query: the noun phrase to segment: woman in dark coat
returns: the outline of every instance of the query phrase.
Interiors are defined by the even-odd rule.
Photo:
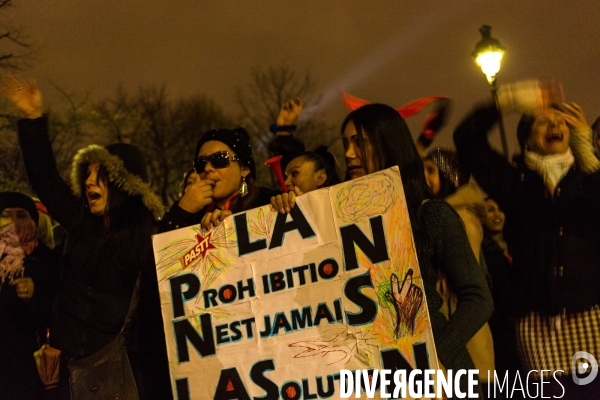
[[[447,369],[474,369],[474,365],[466,347],[467,343],[490,317],[493,309],[492,299],[483,273],[471,249],[462,221],[448,203],[435,199],[426,182],[423,164],[418,154],[406,123],[397,111],[388,106],[380,104],[369,104],[356,109],[347,116],[342,125],[342,134],[348,178],[355,179],[377,171],[397,165],[399,167],[425,291],[437,353],[442,365]],[[445,274],[457,297],[457,307],[450,318],[446,319],[440,310],[444,302],[435,287],[440,271]],[[465,382],[461,379],[461,386],[465,388]]]
[[[51,301],[51,281],[54,271],[51,270],[51,252],[43,243],[38,241],[36,234],[36,226],[38,222],[38,213],[32,199],[23,194],[15,192],[0,192],[0,399],[35,399],[43,394],[44,388],[37,372],[33,354],[39,347],[39,342],[44,340],[45,336],[46,317],[49,311],[48,305]]]
[[[123,327],[138,276],[141,282],[140,299],[135,315],[136,322],[127,336],[127,350],[141,398],[169,398],[171,394],[164,336],[151,240],[156,218],[162,214],[162,205],[148,184],[145,162],[139,149],[129,144],[116,144],[105,147],[92,145],[79,151],[74,159],[71,177],[71,187],[60,177],[48,137],[47,117],[43,115],[41,94],[34,81],[9,76],[2,81],[2,91],[13,102],[26,118],[19,121],[19,138],[30,183],[51,214],[69,233],[60,269],[61,277],[60,287],[53,308],[51,322],[51,345],[61,350],[65,359],[81,359],[96,353],[114,340]],[[68,399],[68,374],[65,367],[61,374],[63,385],[61,395]]]
[[[564,371],[564,377],[558,378],[566,393],[566,398],[597,398],[599,380],[587,386],[575,385],[570,375],[575,368],[572,355],[578,351],[586,351],[598,359],[600,342],[600,206],[600,162],[594,155],[590,131],[580,106],[563,104],[566,113],[553,108],[535,108],[523,116],[518,127],[518,137],[523,151],[515,167],[490,147],[486,136],[501,115],[495,104],[486,104],[476,109],[455,129],[454,138],[461,161],[481,186],[505,212],[512,246],[513,272],[512,307],[516,320],[517,342],[524,370]],[[501,102],[501,109],[506,109],[518,101],[516,92],[511,94],[511,102]],[[563,388],[550,378],[556,384],[545,392],[561,396]]]

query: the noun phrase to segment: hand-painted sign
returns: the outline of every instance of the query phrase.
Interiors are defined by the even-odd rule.
[[[394,168],[301,196],[289,214],[279,214],[267,206],[234,215],[209,232],[195,226],[154,236],[153,240],[173,389],[177,399],[302,399],[339,398],[339,370],[412,369],[438,368],[422,282],[398,169]]]

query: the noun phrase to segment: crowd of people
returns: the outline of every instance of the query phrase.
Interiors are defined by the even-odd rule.
[[[575,399],[595,398],[600,389],[600,380],[587,386],[576,385],[571,378],[573,353],[581,350],[600,358],[600,164],[597,138],[578,105],[563,103],[561,86],[554,82],[524,82],[499,88],[498,101],[480,104],[454,129],[455,150],[430,146],[444,118],[430,118],[416,142],[398,110],[382,104],[365,104],[351,111],[341,124],[340,133],[344,149],[345,177],[340,179],[338,162],[324,145],[309,151],[294,133],[303,102],[297,98],[283,104],[278,120],[270,127],[275,136],[268,150],[281,157],[285,192],[256,186],[256,165],[248,133],[243,128],[210,130],[201,136],[190,159],[194,167],[183,173],[180,197],[166,212],[149,184],[144,157],[137,147],[122,143],[82,148],[73,159],[70,184],[61,179],[50,143],[41,92],[34,81],[11,75],[1,81],[2,92],[25,117],[17,123],[19,140],[30,185],[38,200],[21,193],[0,191],[0,399],[56,399],[85,398],[82,389],[142,398],[172,398],[171,387],[151,240],[153,234],[198,224],[210,230],[232,214],[268,204],[279,213],[291,212],[297,196],[395,166],[399,166],[439,362],[447,370],[479,368],[481,383],[497,374],[539,371],[533,377],[539,381],[550,372],[565,371],[545,393]],[[511,162],[491,148],[487,135],[502,113],[523,113],[516,133],[522,150]],[[93,388],[81,387],[77,378],[89,359],[103,353],[113,357],[120,352],[126,356],[125,369],[113,368],[97,378]],[[60,379],[50,384],[39,377],[33,355],[49,334],[49,344],[60,351]],[[438,117],[447,115],[448,99]]]

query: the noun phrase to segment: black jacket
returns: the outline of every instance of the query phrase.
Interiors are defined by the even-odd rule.
[[[34,251],[24,259],[24,276],[32,279],[34,286],[33,296],[29,301],[18,298],[15,288],[8,280],[0,284],[0,399],[28,399],[39,398],[43,393],[43,386],[38,375],[33,354],[45,340],[45,329],[50,308],[52,280],[54,272],[51,265],[51,254],[49,249],[40,242]]]
[[[514,268],[513,277],[512,304],[517,316],[522,316],[531,311],[537,311],[547,315],[557,315],[564,309],[569,313],[583,311],[600,302],[600,172],[587,175],[574,165],[559,183],[552,196],[538,173],[525,166],[521,159],[515,167],[490,147],[487,138],[487,133],[497,121],[499,114],[495,107],[490,105],[478,108],[463,121],[455,131],[454,138],[461,163],[470,171],[483,189],[495,200],[505,213],[512,247],[511,252]]]
[[[61,350],[65,356],[79,358],[91,355],[110,343],[120,331],[123,326],[137,278],[141,271],[140,299],[134,317],[134,323],[127,337],[127,349],[136,378],[143,375],[143,380],[137,382],[140,398],[171,398],[165,337],[163,328],[156,272],[150,237],[140,239],[135,243],[117,243],[117,247],[107,245],[102,219],[82,209],[82,203],[59,174],[48,135],[47,116],[35,119],[19,120],[19,139],[30,184],[54,218],[68,231],[67,246],[59,267],[60,283],[51,314],[51,345]],[[138,258],[127,257],[134,251],[141,253]]]
[[[19,120],[19,137],[28,177],[33,188],[54,218],[69,232],[68,242],[69,250],[62,259],[60,288],[53,309],[51,323],[51,343],[70,356],[81,357],[91,355],[112,341],[119,332],[123,324],[140,266],[129,265],[118,269],[113,263],[113,255],[103,251],[102,244],[103,227],[102,219],[87,212],[82,213],[80,202],[65,181],[61,178],[57,169],[47,132],[47,118],[43,117],[33,120]],[[78,221],[79,215],[83,215],[83,221]]]
[[[53,217],[68,231],[67,248],[60,265],[60,287],[53,306],[51,322],[51,343],[69,356],[80,357],[91,355],[112,341],[122,328],[138,273],[142,272],[141,296],[136,315],[145,329],[132,329],[128,338],[128,351],[149,350],[166,357],[166,353],[154,261],[149,236],[147,246],[124,243],[116,249],[107,248],[102,219],[82,209],[82,204],[59,174],[48,136],[47,117],[32,119],[19,120],[19,138],[30,183]],[[120,254],[145,248],[144,262],[137,264],[119,265],[119,260],[128,259]]]

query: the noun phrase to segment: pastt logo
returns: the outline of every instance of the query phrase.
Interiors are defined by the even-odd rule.
[[[217,248],[212,244],[210,240],[212,236],[212,232],[211,230],[205,238],[199,234],[195,235],[198,243],[182,256],[179,259],[181,264],[184,268],[188,266],[195,260],[199,258],[204,258],[208,250]]]

